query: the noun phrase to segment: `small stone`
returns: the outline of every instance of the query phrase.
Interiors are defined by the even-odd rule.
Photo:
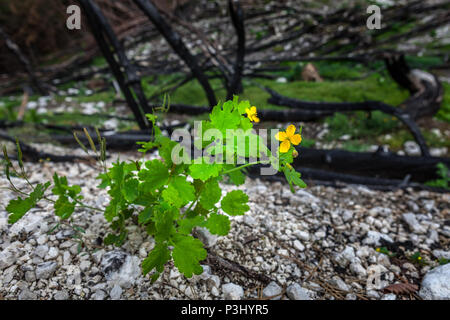
[[[134,284],[136,280],[141,274],[140,260],[138,257],[129,255],[121,250],[115,250],[104,254],[102,259],[101,266],[102,271],[105,275],[106,279],[112,284],[116,284],[124,288],[130,288]]]
[[[213,287],[212,286],[211,293],[212,295],[216,297],[220,295],[220,293],[218,289],[219,288]]]
[[[307,231],[303,231],[297,230],[292,233],[299,239],[303,241],[309,241],[310,239],[310,235]]]
[[[80,269],[82,272],[86,272],[90,267],[91,266],[91,262],[87,260],[85,260],[80,263]]]
[[[36,279],[36,275],[34,271],[28,271],[26,272],[25,273],[25,279],[26,281],[31,283],[35,281]]]
[[[33,292],[26,288],[22,290],[18,297],[19,300],[37,300],[38,298],[37,294]]]
[[[37,246],[34,253],[41,258],[44,258],[47,254],[49,250],[48,246],[44,245]]]
[[[208,229],[204,228],[196,228],[195,230],[195,234],[202,242],[206,248],[207,248],[211,247],[215,245],[218,239],[218,237],[217,236],[210,233]]]
[[[419,145],[414,141],[406,141],[404,144],[404,149],[407,154],[411,156],[418,156],[422,153],[421,152]]]
[[[71,255],[69,251],[65,251],[63,255],[63,264],[65,265],[69,265],[71,261],[72,260]]]
[[[425,300],[450,300],[450,264],[447,264],[440,266],[433,269],[426,274],[422,281],[421,288],[418,294]]]
[[[298,284],[294,283],[287,288],[286,292],[288,297],[292,300],[312,300],[311,296],[310,295],[310,290],[308,290],[302,287]]]
[[[380,207],[375,207],[371,209],[370,209],[369,213],[370,215],[375,217],[378,216],[387,217],[391,215],[392,214],[392,210],[390,208]]]
[[[252,228],[256,226],[257,226],[258,223],[257,222],[253,217],[246,215],[243,218],[243,223]]]
[[[37,240],[37,242],[39,245],[43,245],[43,244],[47,243],[48,239],[47,235],[44,234],[44,235],[39,236]]]
[[[115,285],[111,291],[110,294],[111,299],[114,300],[119,300],[121,297],[122,293],[122,289],[119,285]]]
[[[336,276],[337,277],[333,277],[330,281],[331,284],[337,287],[341,290],[346,291],[350,291],[350,289],[348,285],[340,278]]]
[[[263,289],[263,297],[271,297],[276,296],[271,300],[279,300],[281,299],[281,295],[282,289],[276,282],[273,281],[269,283],[269,284],[267,287]]]
[[[345,300],[357,300],[357,296],[355,294],[351,293],[350,293],[346,295]]]
[[[67,291],[58,291],[58,292],[54,294],[53,298],[56,300],[68,300],[69,298],[69,293],[68,295]]]
[[[366,294],[368,295],[366,296],[373,298],[378,299],[380,298],[380,294],[375,290],[368,290]]]
[[[353,212],[349,210],[344,210],[342,213],[342,218],[344,222],[347,222],[353,219]]]
[[[106,293],[102,290],[96,290],[94,294],[91,297],[92,300],[104,300],[106,296]]]
[[[220,278],[216,275],[211,275],[207,280],[208,287],[211,288],[215,287],[218,288],[220,287],[221,282]]]
[[[368,231],[366,237],[363,241],[363,243],[369,245],[373,245],[380,246],[381,244],[380,239],[382,239],[388,242],[391,242],[392,244],[393,240],[390,237],[384,234],[380,233],[376,231]]]
[[[366,269],[358,262],[354,262],[350,264],[350,270],[354,273],[359,277],[362,278],[366,276],[367,274]]]
[[[335,256],[335,260],[341,267],[345,267],[352,262],[355,258],[355,252],[353,247],[347,246],[343,251]]]
[[[12,265],[17,261],[17,259],[16,255],[12,252],[6,249],[1,252],[0,253],[0,270],[7,268]]]
[[[396,300],[396,295],[392,293],[388,293],[390,294],[384,294],[381,298],[381,300]]]
[[[299,251],[304,251],[305,247],[304,246],[300,241],[296,240],[295,240],[293,244],[295,249],[297,249]]]
[[[412,213],[406,213],[402,215],[403,220],[408,224],[410,230],[415,233],[418,234],[422,234],[426,233],[426,228],[425,228],[417,221],[416,216]]]
[[[238,285],[231,283],[226,284],[222,285],[222,289],[224,296],[225,299],[228,300],[241,300],[244,295],[244,291],[242,287]]]
[[[439,259],[450,259],[450,251],[439,250],[437,249],[435,250],[432,251],[432,252],[435,257]]]
[[[45,260],[50,260],[54,259],[59,255],[59,251],[58,248],[54,247],[51,247],[48,252],[45,258]]]
[[[45,262],[38,265],[37,264],[36,271],[36,277],[38,280],[41,279],[47,279],[52,276],[52,275],[55,271],[57,267],[57,263],[55,262]]]

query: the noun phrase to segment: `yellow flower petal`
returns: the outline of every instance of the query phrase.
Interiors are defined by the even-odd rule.
[[[251,110],[248,108],[246,108],[245,111],[249,116],[251,114]]]
[[[302,138],[300,134],[296,134],[289,138],[289,139],[292,144],[297,145],[301,143],[302,139]]]
[[[284,141],[288,138],[287,137],[286,133],[281,131],[282,132],[278,132],[275,136],[276,139],[283,142]]]
[[[254,106],[253,105],[250,109],[250,112],[254,114],[258,113],[257,112],[257,108]]]
[[[290,125],[286,130],[286,133],[288,138],[292,137],[295,133],[296,129],[294,125]]]
[[[257,123],[261,122],[260,121],[260,120],[256,115],[252,118],[255,119],[253,121]]]
[[[289,140],[285,140],[285,141],[281,143],[280,147],[280,151],[281,153],[285,153],[288,152],[291,146],[291,142],[290,144]]]

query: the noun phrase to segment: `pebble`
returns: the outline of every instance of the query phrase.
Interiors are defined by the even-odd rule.
[[[407,223],[411,231],[418,234],[422,234],[426,233],[426,229],[418,222],[414,213],[406,213],[402,215],[403,220]]]
[[[106,293],[102,290],[96,290],[94,294],[92,294],[91,299],[94,300],[104,300],[106,296]]]
[[[57,263],[55,262],[46,262],[39,264],[36,268],[36,279],[47,279],[53,275],[57,268]]]
[[[110,292],[110,296],[112,300],[119,300],[121,298],[122,292],[123,291],[121,287],[120,286],[116,284],[112,289]]]
[[[54,299],[57,300],[68,300],[69,298],[69,293],[68,295],[67,291],[58,291],[58,292],[54,294]]]
[[[292,300],[312,300],[311,296],[310,295],[310,290],[308,290],[302,287],[299,284],[295,283],[287,287],[286,292],[288,297]]]
[[[51,247],[48,252],[45,258],[45,260],[50,260],[54,259],[59,255],[59,251],[58,248],[54,247]]]
[[[33,292],[28,289],[23,289],[20,293],[18,297],[19,300],[36,300],[38,299],[38,295],[34,292]]]
[[[450,263],[435,268],[428,272],[425,276],[422,281],[421,288],[418,294],[425,300],[450,300]]]
[[[197,236],[202,242],[206,248],[209,248],[214,246],[217,242],[218,238],[217,236],[212,234],[205,228],[196,228],[195,233]]]
[[[35,250],[35,255],[36,255],[41,258],[44,258],[47,254],[49,250],[48,246],[44,245],[39,245]]]
[[[222,285],[222,289],[224,297],[224,299],[229,300],[238,300],[242,299],[244,295],[244,291],[242,287],[238,285],[231,283],[226,284]]]
[[[277,283],[272,281],[273,282],[270,282],[268,286],[263,289],[263,297],[270,297],[277,296],[271,299],[273,300],[279,300],[281,299],[281,295],[282,289]]]

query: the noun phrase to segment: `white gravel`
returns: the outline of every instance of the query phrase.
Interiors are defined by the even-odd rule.
[[[160,278],[154,284],[140,273],[140,263],[153,247],[154,243],[141,228],[129,224],[129,238],[120,249],[103,245],[102,240],[110,229],[102,214],[87,210],[78,210],[73,217],[77,225],[86,231],[83,235],[84,245],[81,249],[72,229],[64,224],[52,232],[48,232],[58,221],[51,206],[43,202],[13,226],[7,225],[7,214],[4,208],[14,196],[9,190],[1,190],[0,223],[0,298],[7,299],[195,299],[246,299],[281,294],[277,299],[408,299],[420,296],[384,294],[383,287],[406,280],[420,286],[422,297],[434,296],[429,289],[433,273],[438,273],[438,259],[448,257],[450,229],[449,225],[450,195],[404,189],[393,192],[379,192],[356,186],[349,186],[341,189],[310,185],[307,189],[291,194],[286,183],[249,180],[238,188],[246,191],[250,198],[250,212],[245,217],[233,217],[229,236],[212,238],[203,231],[197,232],[215,254],[272,279],[271,283],[262,283],[255,278],[213,266],[205,266],[203,275],[185,279],[170,263]],[[98,190],[97,169],[86,164],[52,163],[47,162],[40,164],[25,164],[32,182],[41,182],[51,178],[54,172],[67,176],[70,184],[81,184],[86,204],[104,208],[108,203],[108,196],[105,190]],[[415,252],[421,252],[423,263],[409,259]],[[380,247],[386,247],[396,256],[389,256],[376,250]],[[449,290],[439,290],[439,298],[450,299]],[[121,154],[122,159],[139,156],[133,153]],[[12,178],[17,187],[26,187],[22,181]],[[8,181],[2,176],[0,187],[8,187]],[[223,183],[225,192],[237,188]]]

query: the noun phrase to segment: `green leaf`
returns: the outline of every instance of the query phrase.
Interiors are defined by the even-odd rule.
[[[55,214],[64,220],[69,218],[71,216],[75,209],[75,203],[70,202],[68,198],[65,196],[60,196],[54,205],[55,210]]]
[[[238,110],[233,110],[234,106],[232,101],[228,101],[223,104],[222,109],[219,105],[214,107],[210,115],[211,122],[214,127],[215,128],[225,133],[227,129],[236,129],[240,123],[241,117]]]
[[[244,100],[244,101],[239,102],[238,106],[238,110],[241,115],[244,114],[246,114],[246,109],[250,109],[251,107],[251,105],[249,101],[248,100]]]
[[[178,210],[175,208],[168,205],[164,203],[162,205],[158,206],[154,212],[154,219],[156,231],[155,241],[160,242],[165,241],[169,239],[171,235],[175,234],[176,230],[175,231],[174,221],[178,215]]]
[[[200,215],[196,215],[196,216],[190,218],[186,218],[178,221],[178,229],[179,233],[184,234],[186,235],[191,234],[192,230],[194,227],[202,225],[204,221],[204,217]]]
[[[253,127],[253,125],[249,119],[250,118],[241,118],[240,123],[240,128],[241,128],[245,131],[249,130],[247,129],[252,129]]]
[[[229,178],[230,177],[231,182],[237,186],[244,184],[245,182],[246,177],[245,174],[243,174],[241,170],[238,170],[228,173]],[[232,169],[235,166],[231,166]]]
[[[203,245],[201,241],[190,236],[180,235],[176,235],[173,240],[174,242],[174,248],[172,254],[174,264],[178,269],[182,273],[188,278],[191,278],[193,274],[199,275],[203,272],[203,268],[201,266],[199,262],[203,260],[207,257],[207,251],[203,247]]]
[[[224,215],[213,213],[212,213],[209,218],[203,226],[207,228],[212,234],[215,234],[221,236],[226,236],[229,232],[231,227],[230,226],[230,221],[228,217]]]
[[[20,197],[16,199],[11,200],[6,208],[6,209],[10,214],[8,221],[9,223],[14,224],[19,220],[31,209],[35,207],[37,203],[43,198],[45,192],[51,184],[48,181],[45,185],[37,184],[34,189],[27,198],[23,199]]]
[[[248,200],[248,196],[244,192],[240,190],[235,190],[230,192],[223,198],[221,202],[222,210],[228,214],[234,216],[238,215],[242,215],[249,210],[249,206],[247,204]]]
[[[168,186],[168,190],[172,190],[172,191],[177,193],[178,195],[178,201],[183,205],[191,201],[195,201],[195,189],[192,183],[188,182],[184,176],[179,176],[172,178]]]
[[[187,182],[185,177],[179,176],[172,179],[169,184],[167,189],[163,190],[162,195],[163,199],[168,203],[176,207],[177,208],[181,208],[189,202],[195,200],[195,191],[194,187],[191,183]]]
[[[138,175],[140,180],[144,182],[147,191],[153,191],[161,187],[167,183],[169,176],[169,172],[166,166],[159,160],[156,159],[151,161],[146,162],[146,167],[148,170],[144,169],[140,171]]]
[[[163,272],[165,264],[170,260],[171,254],[166,244],[164,243],[158,243],[154,248],[149,254],[147,258],[143,260],[142,266],[143,274],[145,275],[154,269],[159,273]]]
[[[300,179],[301,175],[301,174],[293,169],[285,168],[284,173],[287,180],[290,186],[290,189],[293,194],[295,191],[293,185],[296,185],[301,188],[306,188],[307,186],[304,182],[304,181]]]
[[[128,202],[133,202],[138,196],[138,191],[139,181],[136,179],[127,179],[124,184],[124,189],[123,187],[122,192],[125,198]]]
[[[138,223],[141,224],[147,224],[151,219],[153,215],[153,208],[151,207],[147,207],[139,213],[138,219]]]
[[[161,136],[156,140],[160,143],[159,152],[160,156],[164,159],[164,162],[168,168],[172,167],[173,163],[172,158],[172,151],[175,146],[179,144],[178,143],[166,137],[162,136]]]
[[[213,177],[217,177],[222,169],[223,165],[221,164],[214,164],[206,163],[204,159],[203,163],[199,164],[191,164],[189,167],[190,174],[192,178],[197,179],[199,179],[203,181],[207,181],[209,178]]]
[[[11,225],[15,223],[23,217],[28,211],[34,207],[34,203],[33,203],[32,199],[28,198],[23,199],[20,197],[17,199],[11,200],[6,208],[6,210],[10,213],[8,221]]]
[[[201,191],[199,201],[202,207],[207,210],[213,209],[215,205],[220,199],[222,194],[221,189],[219,186],[217,179],[211,179],[206,182]]]
[[[65,177],[61,177],[61,178],[56,174],[58,173],[54,173],[53,177],[54,183],[54,188],[52,189],[52,193],[56,195],[65,195],[66,191],[64,187],[63,187],[64,185],[67,186],[67,178]]]
[[[96,179],[102,180],[101,181],[101,182],[98,186],[98,188],[103,189],[107,189],[105,188],[111,185],[111,180],[107,174],[106,173],[102,173],[98,175]]]

